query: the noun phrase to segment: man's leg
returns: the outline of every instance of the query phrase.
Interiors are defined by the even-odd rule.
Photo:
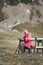
[[[24,45],[24,53],[26,48]]]
[[[31,49],[29,47],[28,49],[28,53],[31,53]]]
[[[21,48],[21,52],[24,53],[25,51],[24,50],[24,46],[22,44]]]
[[[31,48],[28,48],[24,46],[24,53],[27,48],[29,54],[31,52]]]

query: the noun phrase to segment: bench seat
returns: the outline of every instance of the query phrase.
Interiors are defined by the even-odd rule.
[[[36,49],[43,49],[43,46],[36,46]]]

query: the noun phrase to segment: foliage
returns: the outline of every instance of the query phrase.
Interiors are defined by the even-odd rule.
[[[39,10],[36,10],[36,15],[39,19],[41,16],[41,14]]]

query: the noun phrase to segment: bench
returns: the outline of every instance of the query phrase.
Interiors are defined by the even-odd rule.
[[[37,38],[32,38],[29,40],[34,41],[35,41],[35,47],[34,51],[35,53],[37,49],[37,53],[39,49],[41,49],[43,54],[43,38],[39,38],[35,37]],[[19,43],[23,42],[25,40],[20,40]],[[39,45],[41,42],[41,46]],[[17,50],[18,50],[18,49],[17,48]]]
[[[37,53],[39,49],[41,49],[43,54],[43,46],[36,46]]]
[[[43,38],[42,38],[37,39],[36,37],[35,42],[35,52],[37,49],[37,53],[39,49],[41,49],[43,54]],[[41,46],[39,45],[41,42]],[[36,44],[37,44],[37,45],[36,46]]]
[[[43,46],[36,46],[36,49],[43,49]]]

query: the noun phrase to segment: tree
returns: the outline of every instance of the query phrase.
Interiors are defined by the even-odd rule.
[[[10,5],[14,5],[19,3],[20,0],[6,0],[6,3]]]
[[[2,10],[4,4],[4,0],[0,0],[0,21],[3,19],[3,15]]]
[[[33,0],[38,4],[39,2],[39,0]]]

